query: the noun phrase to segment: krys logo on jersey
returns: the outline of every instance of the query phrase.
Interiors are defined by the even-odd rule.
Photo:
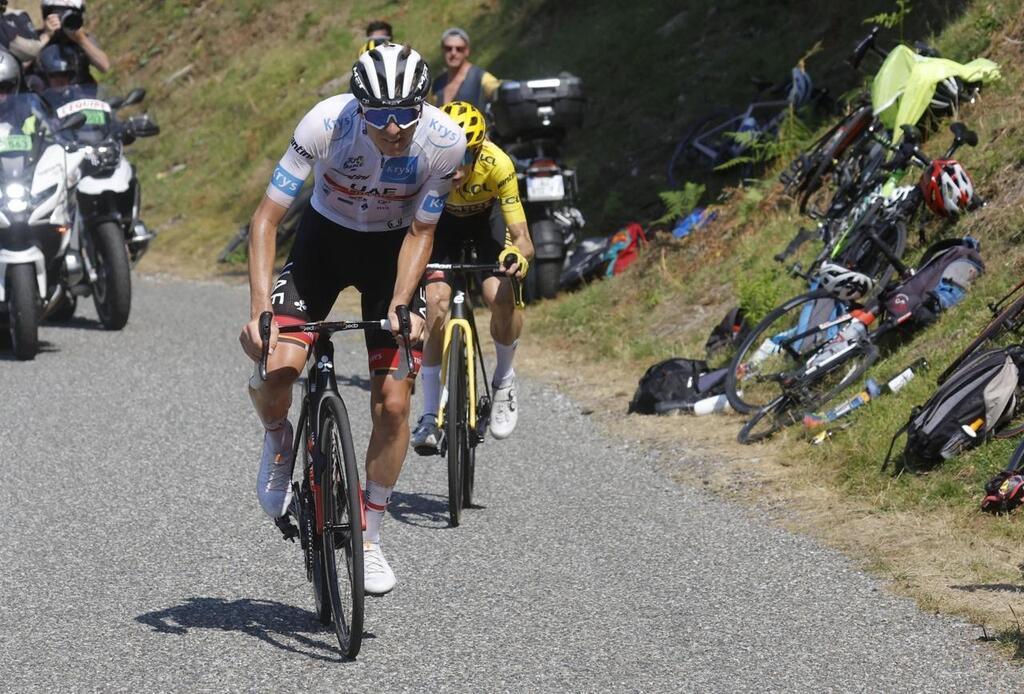
[[[458,128],[452,129],[440,120],[433,118],[428,127],[428,141],[436,147],[443,149],[451,147],[458,143],[462,134],[462,130]]]
[[[441,213],[444,209],[447,195],[438,196],[430,195],[428,194],[424,199],[421,207],[425,212],[432,213]]]
[[[406,156],[404,157],[393,157],[386,160],[383,165],[380,180],[382,182],[404,184],[415,184],[417,176],[418,157],[414,156]]]

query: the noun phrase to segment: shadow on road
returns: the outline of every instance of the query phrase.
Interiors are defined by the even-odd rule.
[[[282,650],[306,656],[313,659],[334,662],[346,662],[345,658],[337,647],[333,632],[319,623],[312,612],[273,601],[253,599],[226,600],[219,598],[193,597],[176,606],[139,615],[134,620],[151,627],[155,632],[183,636],[191,629],[209,629],[242,633],[260,640]],[[295,641],[297,646],[285,641]],[[373,636],[365,633],[364,638]]]
[[[393,491],[388,506],[388,510],[391,516],[400,522],[419,527],[436,528],[449,528],[448,502],[446,496],[424,493],[405,493]]]
[[[367,392],[369,392],[371,387],[371,383],[369,379],[365,377],[355,374],[346,376],[338,375],[337,376],[338,385],[355,387]]]

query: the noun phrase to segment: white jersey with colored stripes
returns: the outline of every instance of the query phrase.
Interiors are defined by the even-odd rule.
[[[320,101],[296,126],[290,145],[274,171],[266,192],[270,199],[286,207],[292,205],[312,167],[314,174],[312,207],[335,224],[357,231],[376,232],[408,227],[414,219],[427,224],[436,223],[444,209],[454,173],[462,161],[467,140],[460,128],[441,110],[426,103],[408,152],[400,156],[389,157],[382,154],[367,134],[365,121],[359,113],[359,104],[351,94],[343,94]]]

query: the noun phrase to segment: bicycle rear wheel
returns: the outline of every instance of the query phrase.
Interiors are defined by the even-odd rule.
[[[465,339],[462,326],[456,325],[452,330],[446,367],[447,377],[447,400],[445,416],[445,436],[447,448],[448,476],[448,506],[451,527],[457,527],[460,523],[463,504],[464,476],[469,446],[468,437],[467,406],[468,396],[466,380]]]
[[[741,428],[737,436],[738,442],[742,444],[750,444],[759,442],[766,439],[778,431],[791,423],[791,411],[786,405],[786,396],[780,395],[770,403],[754,412],[751,417]]]
[[[781,386],[777,376],[798,370],[804,360],[832,337],[839,330],[811,332],[806,338],[793,341],[792,337],[810,330],[815,326],[842,314],[844,309],[827,291],[817,290],[793,298],[772,311],[748,334],[733,358],[726,377],[726,394],[731,406],[742,415],[752,413],[771,403],[779,394]]]
[[[358,470],[347,411],[341,399],[335,396],[328,396],[322,401],[320,439],[321,464],[317,473],[322,509],[323,529],[321,547],[324,570],[335,630],[341,649],[347,657],[354,658],[360,650],[363,630],[364,604],[364,578],[361,504]],[[336,555],[338,549],[342,550],[343,562],[341,580]]]

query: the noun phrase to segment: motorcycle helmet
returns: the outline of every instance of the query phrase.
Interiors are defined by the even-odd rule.
[[[71,81],[79,74],[80,66],[80,56],[75,47],[65,44],[58,44],[50,43],[40,52],[37,62],[40,69],[46,77],[48,81],[53,77],[60,75],[66,75]]]
[[[955,159],[935,159],[923,173],[919,185],[926,204],[935,214],[941,217],[956,216],[968,208],[974,198],[973,182],[967,172]]]
[[[846,302],[855,302],[861,300],[870,293],[874,285],[871,278],[863,274],[834,263],[823,263],[818,272],[818,276],[821,282],[821,287],[840,300]]]
[[[791,84],[788,96],[789,103],[795,108],[801,107],[809,101],[812,95],[813,85],[811,78],[802,67],[798,66],[792,69],[791,76]]]
[[[467,143],[467,150],[475,154],[479,152],[483,144],[486,133],[486,124],[484,116],[473,104],[462,101],[453,101],[443,106],[442,110],[465,132]]]
[[[0,93],[6,96],[17,94],[19,90],[21,82],[21,69],[20,62],[12,55],[6,51],[0,50]]]
[[[364,108],[406,108],[420,106],[428,94],[430,83],[428,66],[419,53],[407,45],[385,44],[374,48],[362,54],[353,66],[350,83],[350,91]]]

